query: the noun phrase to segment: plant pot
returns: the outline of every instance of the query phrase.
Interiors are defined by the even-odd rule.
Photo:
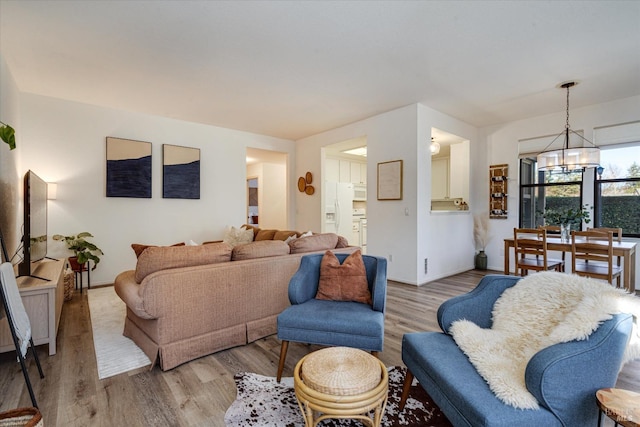
[[[86,265],[80,265],[77,260],[77,257],[73,256],[75,257],[70,257],[68,258],[69,264],[73,272],[79,272],[86,271]]]
[[[475,268],[479,270],[486,270],[487,268],[487,256],[484,251],[485,250],[481,250],[476,254],[475,259]]]

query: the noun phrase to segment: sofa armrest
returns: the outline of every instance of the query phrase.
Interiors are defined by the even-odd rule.
[[[457,320],[465,319],[470,321],[482,328],[490,328],[492,324],[492,312],[495,302],[506,289],[515,285],[522,278],[517,276],[495,275],[488,275],[483,277],[479,284],[470,292],[450,299],[444,302],[439,308],[437,314],[438,323],[443,331],[448,334],[451,324]]]
[[[317,292],[318,288],[320,272],[320,265],[324,254],[315,254],[313,255],[306,255],[301,258],[300,266],[289,282],[288,292],[289,300],[292,305],[303,303],[314,298]]]
[[[601,388],[614,387],[621,365],[624,353],[632,328],[633,321],[631,314],[617,314],[611,319],[604,322],[585,340],[562,343],[545,348],[534,355],[528,363],[525,373],[525,381],[527,388],[536,398],[541,405],[547,408],[566,425],[595,425],[597,418],[597,408],[595,400],[595,392]]]
[[[135,272],[131,270],[120,273],[116,278],[114,282],[114,288],[116,293],[126,305],[131,310],[135,313],[135,315],[143,319],[152,319],[156,317],[145,311],[144,302],[140,294],[140,286],[135,279]]]
[[[364,260],[367,273],[367,277],[372,297],[372,306],[373,310],[384,313],[386,306],[387,284],[387,262],[386,258],[368,255],[363,255],[363,260]]]

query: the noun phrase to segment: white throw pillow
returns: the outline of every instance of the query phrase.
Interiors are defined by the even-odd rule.
[[[249,243],[253,241],[253,229],[246,229],[244,226],[238,229],[232,226],[227,228],[223,241],[233,247],[239,244]]]
[[[304,237],[308,237],[313,235],[313,232],[310,230],[305,233],[303,233],[300,237],[300,238]]]
[[[290,236],[285,239],[285,243],[287,243],[288,245],[288,243],[297,239],[297,237],[295,234]]]
[[[188,246],[198,246],[198,244],[192,240],[187,240],[189,241],[185,241],[185,245]]]

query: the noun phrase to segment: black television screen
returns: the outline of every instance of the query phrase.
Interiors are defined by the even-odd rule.
[[[23,260],[19,267],[19,275],[24,276],[31,275],[31,264],[45,258],[47,251],[47,183],[30,170],[25,174],[24,181],[24,207]]]

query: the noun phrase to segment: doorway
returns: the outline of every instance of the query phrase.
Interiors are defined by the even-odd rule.
[[[367,136],[362,136],[323,147],[324,161],[321,213],[323,232],[334,232],[346,238],[350,244],[364,248],[366,244],[366,230],[367,218],[366,214],[367,202]]]
[[[288,229],[289,208],[288,169],[288,153],[251,148],[247,148],[246,155],[247,223],[254,225],[259,224],[261,228],[278,229]]]
[[[256,177],[247,179],[247,192],[248,196],[247,209],[247,223],[258,227],[259,223],[259,216],[258,179],[259,178]]]

